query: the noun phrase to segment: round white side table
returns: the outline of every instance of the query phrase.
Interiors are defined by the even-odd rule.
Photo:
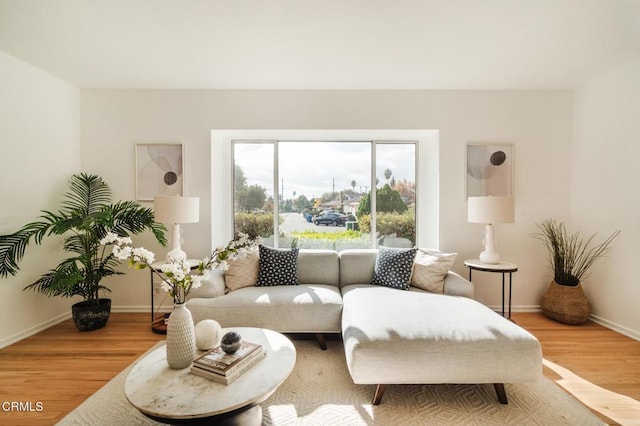
[[[502,273],[502,316],[505,317],[505,275],[508,274],[509,278],[509,288],[508,311],[508,318],[511,318],[512,294],[512,274],[518,270],[518,265],[510,262],[500,262],[496,264],[487,264],[482,262],[478,259],[473,259],[469,260],[465,260],[464,264],[469,270],[469,281],[472,281],[472,270],[494,273]]]

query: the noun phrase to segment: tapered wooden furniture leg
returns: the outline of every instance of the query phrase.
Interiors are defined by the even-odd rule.
[[[372,403],[374,404],[372,405],[379,405],[381,401],[382,397],[387,385],[385,384],[378,384],[376,388],[373,399]]]
[[[494,386],[495,391],[497,395],[498,399],[501,404],[508,404],[507,396],[505,391],[504,384],[500,383],[495,383]]]
[[[326,350],[327,349],[326,344],[324,337],[325,336],[321,333],[316,333],[316,338],[318,342],[320,347],[322,350]]]

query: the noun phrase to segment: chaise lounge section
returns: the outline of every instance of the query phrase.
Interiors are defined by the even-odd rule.
[[[539,341],[525,330],[474,300],[472,283],[450,272],[445,280],[444,294],[431,293],[412,287],[406,291],[371,284],[376,257],[376,251],[348,250],[340,253],[341,271],[341,290],[343,297],[342,334],[347,365],[355,384],[378,384],[373,400],[373,404],[379,404],[386,386],[390,384],[438,384],[449,383],[480,384],[489,383],[495,385],[500,402],[508,403],[503,384],[535,381],[542,375],[542,356]]]

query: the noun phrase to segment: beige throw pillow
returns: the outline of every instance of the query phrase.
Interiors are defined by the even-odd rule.
[[[445,253],[437,251],[425,250],[419,249],[416,254],[411,280],[411,285],[421,289],[436,293],[443,293],[444,287],[444,280],[447,273],[452,267],[458,253]]]
[[[257,248],[247,252],[245,256],[229,261],[229,268],[224,272],[225,282],[228,291],[233,291],[245,287],[255,286],[258,278],[259,264],[259,253]]]

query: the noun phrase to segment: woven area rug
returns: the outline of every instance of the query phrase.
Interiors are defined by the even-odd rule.
[[[603,425],[601,421],[575,399],[545,377],[532,384],[505,384],[510,404],[504,406],[498,402],[492,385],[389,385],[379,406],[372,406],[371,401],[375,385],[354,385],[346,367],[342,343],[338,341],[327,341],[327,351],[321,351],[315,341],[294,340],[298,358],[294,370],[289,377],[269,399],[262,403],[264,424],[271,425],[515,425]],[[113,379],[57,424],[64,425],[153,425],[159,424],[145,417],[127,402],[123,388],[130,366]]]

